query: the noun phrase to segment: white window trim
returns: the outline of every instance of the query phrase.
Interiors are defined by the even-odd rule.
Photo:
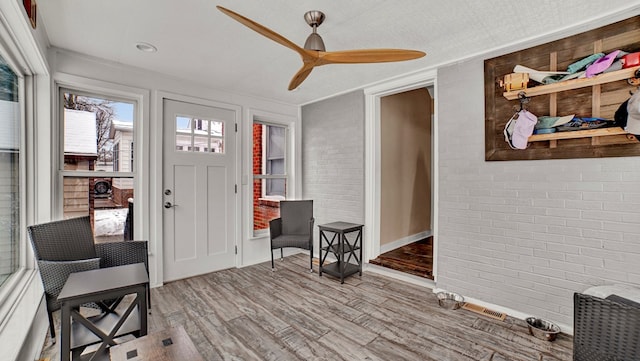
[[[246,114],[245,141],[245,148],[243,164],[243,194],[245,199],[243,216],[245,228],[244,232],[246,239],[255,239],[253,240],[268,238],[268,230],[258,231],[254,232],[253,227],[253,170],[252,166],[253,152],[253,126],[254,122],[283,126],[287,128],[286,137],[286,173],[288,177],[286,196],[287,199],[300,199],[301,195],[301,179],[300,175],[301,169],[300,153],[301,149],[301,131],[298,119],[294,117],[269,112],[255,109],[249,109]]]
[[[152,179],[149,175],[151,166],[150,137],[150,107],[149,103],[150,95],[149,90],[138,88],[91,79],[64,73],[56,73],[52,76],[54,80],[52,112],[54,116],[51,122],[51,149],[57,149],[59,152],[52,152],[52,169],[56,169],[56,174],[52,175],[51,189],[53,218],[62,218],[62,172],[58,171],[62,167],[61,162],[63,162],[61,155],[62,145],[60,134],[62,130],[58,115],[61,111],[60,92],[64,89],[84,92],[115,99],[121,99],[135,104],[134,111],[136,116],[133,142],[137,159],[134,165],[135,171],[126,174],[134,174],[134,186],[136,212],[134,212],[134,239],[149,240],[149,280],[152,286],[158,285],[158,260],[155,256],[157,253],[158,241],[152,236],[150,208],[149,203],[151,191],[149,185]],[[77,174],[83,176],[95,176],[95,172],[78,172]],[[100,176],[109,176],[110,172],[101,172]],[[123,177],[123,173],[118,172],[115,177]]]
[[[21,77],[21,114],[22,118],[21,131],[21,213],[20,268],[6,282],[0,294],[0,347],[3,357],[10,359],[34,359],[41,350],[41,345],[32,340],[44,336],[47,326],[46,315],[42,318],[39,310],[43,310],[43,291],[39,275],[35,269],[35,264],[26,233],[26,226],[35,222],[40,216],[49,214],[49,205],[47,188],[50,184],[47,175],[49,171],[49,164],[46,158],[40,164],[36,164],[37,154],[49,154],[48,143],[46,139],[50,109],[50,79],[44,52],[39,46],[35,38],[39,32],[32,30],[20,1],[0,1],[0,46],[4,49],[1,54],[8,61]]]
[[[86,93],[100,97],[134,103],[135,116],[133,141],[138,161],[134,165],[135,169],[131,172],[100,172],[100,177],[134,177],[135,206],[139,211],[134,212],[134,233],[134,239],[149,240],[150,271],[150,281],[152,285],[156,284],[157,267],[153,261],[156,244],[149,236],[150,232],[149,199],[150,195],[149,187],[145,185],[150,181],[150,158],[149,105],[150,94],[148,90],[81,77],[65,73],[54,73],[53,114],[51,137],[52,145],[51,149],[56,149],[52,165],[52,197],[54,218],[62,218],[62,183],[63,175],[96,176],[96,172],[92,171],[61,172],[63,165],[63,148],[61,135],[63,128],[60,119],[62,113],[61,92],[68,91],[75,91],[83,95]]]

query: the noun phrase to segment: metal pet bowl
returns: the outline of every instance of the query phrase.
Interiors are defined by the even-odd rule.
[[[548,321],[538,318],[532,317],[528,317],[526,320],[528,327],[529,333],[537,338],[544,340],[550,341],[554,341],[560,332],[560,328],[556,325]]]
[[[439,292],[435,295],[437,296],[439,306],[448,309],[454,310],[460,308],[464,303],[464,297],[458,294],[449,292]]]

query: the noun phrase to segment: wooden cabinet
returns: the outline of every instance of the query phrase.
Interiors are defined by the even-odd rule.
[[[512,150],[504,140],[503,130],[506,123],[519,107],[518,95],[521,91],[531,100],[526,107],[537,116],[560,116],[574,114],[580,117],[597,117],[612,119],[620,104],[630,97],[630,91],[637,90],[626,82],[640,67],[629,68],[602,74],[590,78],[574,79],[547,85],[537,85],[524,90],[503,92],[498,83],[503,76],[512,72],[514,66],[519,64],[542,71],[565,70],[568,65],[589,55],[600,52],[607,53],[618,49],[633,53],[640,50],[640,16],[580,34],[485,61],[485,160],[515,160],[635,156],[640,155],[640,142],[632,135],[617,127],[533,135],[529,140],[529,148],[522,150]]]

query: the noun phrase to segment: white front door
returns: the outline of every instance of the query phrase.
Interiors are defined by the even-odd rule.
[[[163,178],[164,234],[164,282],[206,273],[235,266],[236,182],[235,184],[236,149],[235,110],[206,106],[165,99],[163,104],[164,124],[164,174]]]

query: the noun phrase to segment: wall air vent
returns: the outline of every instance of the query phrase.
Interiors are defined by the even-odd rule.
[[[462,308],[482,315],[495,319],[502,321],[504,321],[507,315],[504,313],[499,312],[491,310],[481,306],[469,303],[465,303],[462,307]]]

